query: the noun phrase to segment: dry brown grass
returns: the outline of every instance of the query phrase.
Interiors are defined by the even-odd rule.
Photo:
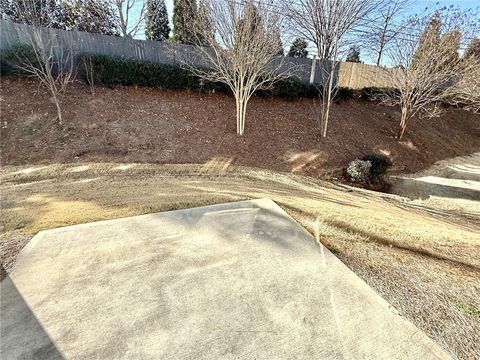
[[[392,195],[378,194],[362,190],[351,190],[307,177],[227,166],[222,162],[206,166],[190,165],[101,164],[54,165],[31,167],[3,167],[0,172],[2,184],[2,233],[0,237],[3,263],[10,267],[14,256],[33,234],[44,229],[98,220],[253,198],[270,197],[286,210],[350,267],[407,317],[426,332],[455,357],[472,360],[480,351],[480,261],[479,218],[475,216],[465,218],[454,211],[423,208],[417,200],[414,204]]]

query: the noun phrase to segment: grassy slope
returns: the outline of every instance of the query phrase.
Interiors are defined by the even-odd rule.
[[[31,235],[40,230],[78,223],[251,198],[270,197],[286,210],[408,318],[425,331],[454,356],[460,358],[472,358],[480,352],[480,263],[479,218],[466,219],[449,210],[435,211],[422,207],[418,200],[414,205],[398,197],[359,190],[350,190],[306,177],[243,168],[225,167],[210,162],[208,165],[142,165],[98,164],[52,165],[29,168],[8,166],[1,169],[2,220],[1,248],[5,263],[9,263]]]

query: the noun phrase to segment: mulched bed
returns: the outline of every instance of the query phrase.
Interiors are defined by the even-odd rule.
[[[314,175],[345,166],[350,161],[371,152],[379,152],[392,156],[394,167],[405,172],[412,172],[425,168],[439,160],[468,154],[480,150],[480,116],[450,107],[439,119],[416,119],[407,130],[405,137],[401,142],[395,139],[400,114],[397,109],[361,100],[347,100],[333,106],[327,139],[320,136],[313,101],[308,99],[291,102],[279,99],[254,97],[249,104],[245,136],[239,138],[235,131],[235,105],[233,97],[224,94],[181,91],[168,91],[151,88],[123,87],[96,87],[94,97],[85,85],[76,83],[70,87],[64,101],[64,122],[61,126],[55,120],[55,107],[49,99],[48,93],[33,80],[17,79],[2,77],[1,92],[1,142],[2,164],[34,164],[58,162],[123,162],[174,163],[205,163],[209,166],[223,168],[231,164],[253,166],[281,171],[305,173]]]

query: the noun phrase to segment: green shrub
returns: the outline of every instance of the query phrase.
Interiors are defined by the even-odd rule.
[[[78,62],[79,73],[80,77],[87,81],[87,70],[85,67],[84,59],[91,59],[92,72],[94,83],[99,83],[107,85],[113,85],[117,84],[126,85],[152,86],[167,89],[185,89],[199,87],[200,83],[190,72],[177,66],[144,62],[140,62],[132,60],[101,55],[93,55],[85,54],[80,57]]]
[[[22,128],[22,134],[25,135],[29,135],[29,136],[33,135],[36,131],[36,129],[31,126],[26,126]]]
[[[376,87],[366,87],[361,90],[361,93],[360,97],[364,100],[372,100],[379,96],[382,92],[380,91],[383,89]]]
[[[345,100],[352,99],[354,95],[354,90],[349,88],[343,87],[339,87],[334,98],[334,100],[337,104],[338,103]]]
[[[350,181],[364,184],[368,183],[370,176],[370,170],[372,165],[369,161],[365,161],[357,159],[350,162],[346,170],[346,173]]]
[[[357,159],[349,163],[348,167],[345,170],[344,174],[347,180],[368,189],[378,191],[389,191],[390,185],[385,179],[386,172],[392,165],[392,161],[386,156],[372,153],[365,156],[361,159]]]
[[[117,84],[126,85],[133,85],[159,87],[165,89],[197,89],[201,91],[211,91],[230,92],[229,87],[224,83],[204,81],[195,76],[189,71],[177,65],[169,65],[125,59],[118,57],[112,57],[103,55],[83,54],[77,58],[77,63],[79,70],[79,74],[82,79],[88,82],[87,69],[85,66],[85,59],[92,69],[93,80],[95,84],[103,84],[108,86]],[[316,86],[309,84],[304,84],[295,78],[289,78],[275,83],[270,89],[257,91],[255,95],[262,96],[268,96],[284,98],[290,100],[296,100],[300,98],[312,98],[318,96],[319,92]]]
[[[367,155],[362,158],[363,161],[367,161],[371,163],[370,174],[370,181],[383,181],[383,178],[387,171],[392,165],[392,162],[389,157],[380,154],[376,154],[372,153]]]
[[[18,43],[5,50],[0,53],[1,75],[23,76],[30,75],[19,67],[23,64],[29,64],[36,67],[40,67],[40,63],[39,63],[34,50],[32,46]]]
[[[319,96],[319,90],[315,85],[311,84],[305,84],[301,82],[295,78],[290,78],[279,81],[274,84],[272,88],[265,93],[270,96],[282,98],[293,101],[302,98],[313,98]]]

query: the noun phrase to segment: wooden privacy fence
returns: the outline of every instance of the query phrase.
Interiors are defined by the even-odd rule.
[[[339,80],[340,78],[339,86],[354,89],[361,89],[367,87],[393,87],[392,81],[388,75],[387,71],[391,71],[393,70],[371,65],[357,63],[343,62],[340,64],[339,75]]]
[[[55,40],[62,48],[71,50],[74,56],[84,53],[88,53],[156,63],[161,64],[178,65],[188,58],[190,63],[195,52],[193,46],[180,44],[169,44],[164,42],[144,40],[136,40],[128,38],[76,31],[69,31],[47,28],[39,28],[42,38]],[[351,63],[341,63],[336,77],[341,87],[349,87],[354,89],[377,86],[388,86],[388,80],[383,69],[370,65]],[[313,83],[322,85],[331,65],[329,61],[287,57],[283,58],[279,57],[273,61],[282,61],[281,71],[289,71],[303,83]],[[29,43],[29,35],[35,28],[31,26],[12,22],[8,20],[0,19],[0,51],[5,50],[18,43]],[[196,66],[209,66],[205,62],[198,58],[193,61]]]

